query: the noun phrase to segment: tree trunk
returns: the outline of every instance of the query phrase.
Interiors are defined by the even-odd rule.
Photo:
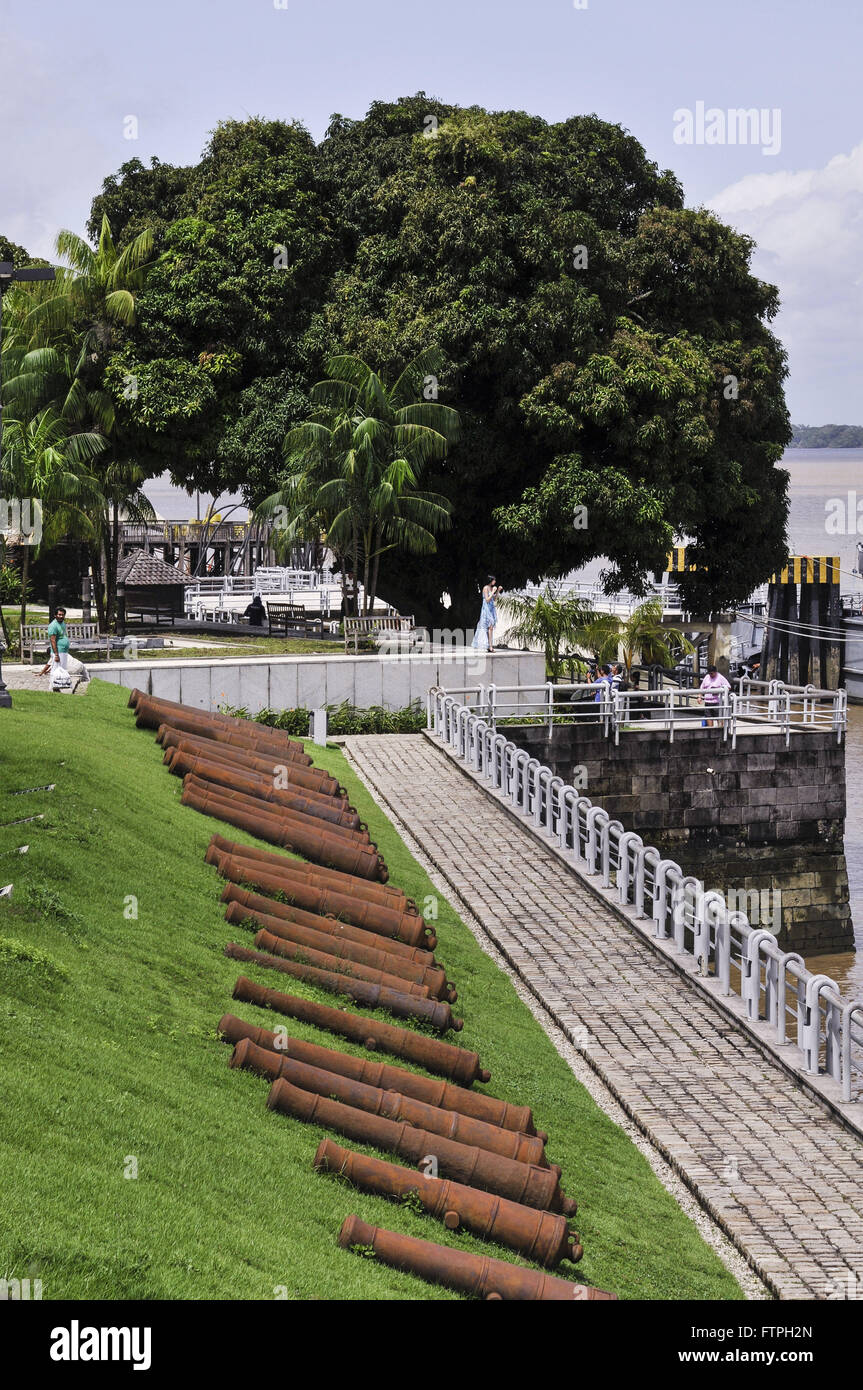
[[[380,550],[379,547],[375,555],[372,569],[371,584],[371,609],[373,610],[377,592],[380,558]]]
[[[90,563],[93,572],[92,597],[95,604],[98,623],[100,632],[107,632],[101,556],[101,548],[97,545],[87,545]]]
[[[21,630],[26,622],[27,604],[27,586],[29,571],[29,546],[25,545],[23,550],[21,570],[20,626]],[[21,650],[21,634],[19,630],[19,650]],[[49,613],[49,621],[53,620],[53,615]]]
[[[370,583],[369,560],[370,551],[372,543],[372,532],[367,532],[363,538],[363,587],[364,591],[363,606],[363,615],[366,616],[369,612],[369,593]]]

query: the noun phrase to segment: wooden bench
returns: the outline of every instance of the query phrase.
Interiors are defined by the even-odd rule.
[[[289,630],[304,636],[323,634],[323,623],[320,615],[308,613],[302,605],[289,603],[267,602],[266,607],[269,636],[278,635],[288,636]]]
[[[412,645],[415,628],[414,616],[392,615],[370,615],[358,617],[349,616],[344,618],[344,649],[347,654],[350,640],[354,645],[354,653],[358,652],[359,639],[364,638],[375,640],[381,638],[400,646],[405,638],[408,648]]]
[[[70,622],[65,625],[71,647],[77,650],[95,651],[98,655],[104,650],[107,658],[110,653],[110,637],[106,634],[100,633],[98,623]],[[50,645],[47,624],[24,624],[21,629],[21,659],[28,651],[31,666],[38,651],[46,660]]]

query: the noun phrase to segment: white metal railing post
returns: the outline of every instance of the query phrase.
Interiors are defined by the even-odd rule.
[[[805,982],[804,1012],[802,1047],[804,1058],[804,1069],[810,1074],[819,1074],[820,1027],[820,1000],[821,990],[826,987],[838,993],[838,987],[832,979],[824,974],[816,974]]]
[[[741,962],[741,996],[746,1004],[748,1019],[758,1020],[760,1016],[760,949],[763,942],[775,940],[772,932],[764,929],[749,931],[745,944],[745,955]]]
[[[654,935],[660,939],[667,939],[668,933],[667,927],[668,905],[666,901],[667,883],[668,874],[672,872],[678,876],[678,882],[683,876],[683,872],[680,866],[675,861],[660,858],[655,867],[654,876],[653,919],[656,924]]]

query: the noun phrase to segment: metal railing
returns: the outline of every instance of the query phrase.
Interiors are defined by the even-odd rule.
[[[787,747],[792,731],[832,732],[839,742],[847,726],[847,697],[845,691],[825,691],[810,687],[789,687],[778,681],[768,683],[742,678],[739,693],[726,689],[715,693],[673,686],[656,689],[609,689],[607,684],[586,683],[507,686],[477,685],[475,698],[467,703],[496,729],[499,723],[544,722],[550,728],[556,724],[595,723],[618,745],[621,733],[643,731],[664,732],[673,743],[676,728],[719,730],[722,738],[736,748],[739,733],[751,726],[769,726],[769,731],[783,736]]]
[[[621,591],[611,594],[606,593],[600,584],[570,580],[554,580],[550,583],[562,596],[577,598],[598,613],[629,617],[635,608],[649,600],[661,600],[663,615],[682,615],[683,609],[678,586],[673,583],[648,585],[644,595],[638,596],[626,591]],[[528,584],[519,592],[530,598],[536,598],[546,590],[546,585]]]
[[[476,692],[477,705],[485,697],[482,686],[452,692],[433,686],[427,698],[427,727],[508,801],[513,808],[558,847],[577,869],[597,879],[603,889],[614,890],[619,904],[633,908],[635,920],[652,923],[652,936],[672,943],[677,956],[694,958],[701,976],[717,981],[721,997],[739,996],[750,1021],[763,1021],[777,1046],[798,1049],[805,1073],[815,1076],[823,1070],[839,1087],[843,1103],[859,1100],[863,1073],[863,1001],[845,1001],[832,978],[808,971],[800,954],[781,950],[772,931],[753,927],[744,913],[730,910],[719,891],[705,891],[703,882],[684,873],[681,867],[609,814],[492,726],[488,719],[458,697]]]

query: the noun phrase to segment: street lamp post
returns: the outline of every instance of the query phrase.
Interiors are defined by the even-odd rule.
[[[0,261],[0,349],[2,349],[2,310],[3,296],[15,281],[44,281],[55,280],[55,269],[49,266],[37,266],[15,269],[12,262]],[[9,708],[13,703],[2,676],[2,643],[0,643],[0,708]],[[0,379],[0,460],[2,460],[2,379]],[[5,539],[2,549],[5,551]]]

